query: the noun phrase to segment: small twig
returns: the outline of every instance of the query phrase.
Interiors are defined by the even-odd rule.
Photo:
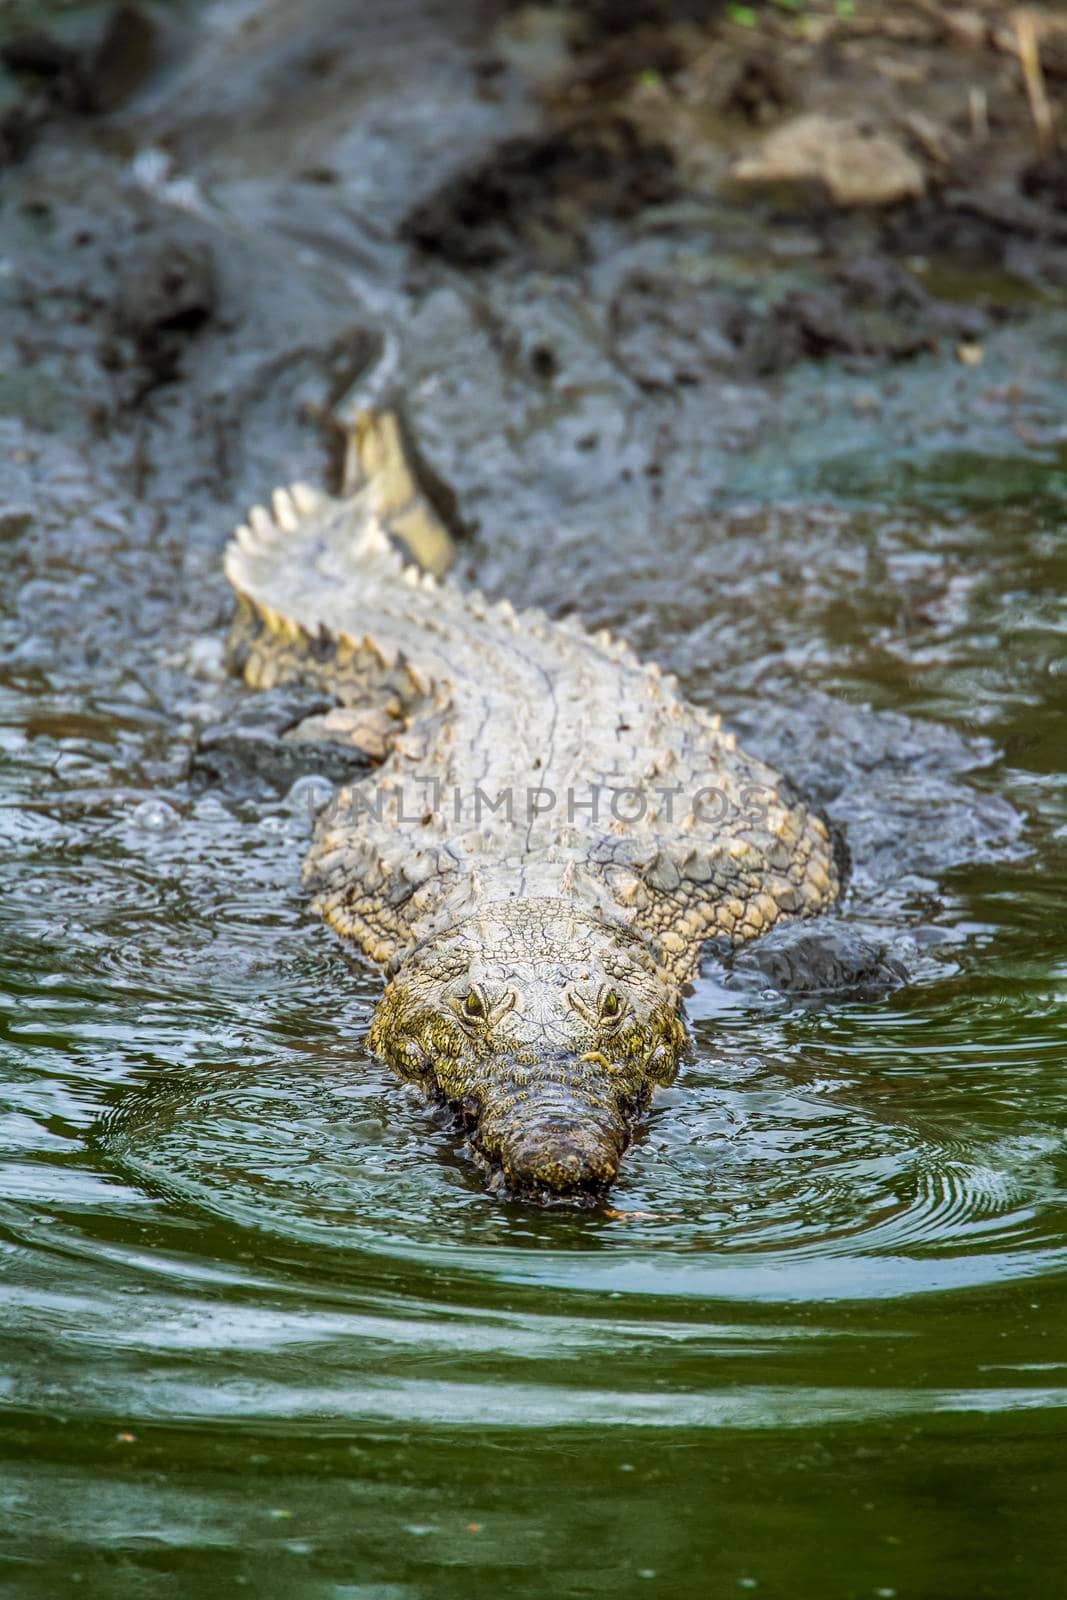
[[[1013,14],[1012,21],[1032,118],[1034,123],[1040,152],[1045,154],[1053,143],[1053,115],[1046,91],[1040,58],[1039,38],[1034,14],[1027,10],[1019,10]]]

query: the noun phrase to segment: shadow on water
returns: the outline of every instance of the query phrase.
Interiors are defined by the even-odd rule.
[[[531,96],[468,71],[486,29],[505,26],[507,49],[550,52],[549,11],[518,25],[433,7],[365,26],[350,77],[325,75],[313,51],[353,42],[325,3],[294,26],[285,8],[208,7],[200,34],[92,135],[48,134],[7,178],[3,314],[24,355],[0,380],[0,526],[5,552],[0,734],[5,761],[0,1232],[3,1581],[20,1595],[160,1596],[231,1591],[344,1600],[500,1593],[976,1597],[1059,1592],[1067,1369],[1065,1079],[1067,1007],[1063,426],[1067,341],[1062,309],[990,329],[980,371],[930,352],[873,375],[802,360],[770,382],[716,368],[679,388],[633,377],[679,330],[613,345],[613,280],[637,263],[691,284],[706,235],[599,219],[584,267],[470,273],[421,259],[395,237],[408,205],[495,140],[538,124]],[[219,646],[228,612],[218,553],[234,516],[279,480],[329,473],[315,414],[382,350],[381,331],[401,332],[404,395],[420,438],[477,528],[462,563],[489,590],[618,628],[816,795],[848,832],[856,870],[842,917],[908,968],[912,982],[885,997],[802,1000],[709,961],[690,1001],[694,1050],[629,1151],[610,1211],[542,1213],[490,1197],[457,1138],[367,1056],[363,1039],[378,980],[349,961],[302,901],[298,869],[310,822],[300,796],[189,782],[194,731],[233,707]],[[178,328],[152,322],[142,296],[156,247],[180,255]]]

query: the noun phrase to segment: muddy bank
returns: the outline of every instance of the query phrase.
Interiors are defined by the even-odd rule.
[[[134,440],[142,488],[154,472],[157,435],[181,432],[188,460],[167,452],[182,495],[213,483],[221,500],[246,492],[239,459],[272,429],[309,430],[357,375],[374,367],[389,334],[399,355],[387,381],[404,393],[460,490],[503,507],[527,485],[473,484],[463,462],[509,417],[507,454],[527,456],[549,513],[560,493],[589,502],[621,481],[646,517],[672,477],[672,456],[708,445],[700,492],[715,494],[726,476],[714,459],[749,448],[780,411],[778,378],[817,363],[876,379],[927,355],[981,372],[988,342],[1006,325],[1041,316],[1067,279],[1060,116],[1067,34],[1053,12],[1034,14],[1042,122],[1024,36],[993,6],[900,5],[858,15],[843,7],[632,5],[408,5],[379,13],[318,0],[295,25],[286,6],[265,4],[236,17],[210,6],[175,12],[137,6],[9,13],[0,36],[6,324],[17,363],[34,370],[37,405],[79,409],[99,441]],[[845,415],[882,409],[879,393],[834,399]]]
[[[831,4],[688,7],[676,4],[607,7],[575,0],[570,6],[517,8],[479,69],[494,81],[524,67],[549,124],[536,136],[507,141],[414,206],[404,226],[419,247],[461,265],[488,265],[514,254],[550,267],[595,253],[592,220],[642,217],[646,226],[685,229],[687,207],[704,202],[756,246],[772,259],[823,257],[829,267],[860,254],[903,259],[937,255],[965,269],[999,270],[1036,289],[1062,284],[1067,232],[1061,212],[1065,180],[1062,98],[1067,76],[1067,21],[1053,8],[1011,14],[991,0],[968,8],[931,3],[854,8]]]

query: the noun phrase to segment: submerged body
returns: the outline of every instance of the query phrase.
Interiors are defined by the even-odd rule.
[[[339,790],[319,817],[304,872],[318,910],[389,977],[371,1026],[370,1046],[402,1075],[459,1109],[478,1149],[513,1191],[539,1196],[595,1194],[612,1182],[633,1127],[657,1084],[672,1081],[684,1041],[680,998],[710,937],[740,944],[786,918],[822,912],[840,892],[839,869],[825,823],[776,772],[740,749],[717,717],[681,699],[675,682],[608,635],[483,598],[446,578],[450,540],[416,476],[393,413],[363,414],[353,427],[348,493],[334,499],[302,485],[275,493],[272,514],[257,507],[227,552],[226,571],[239,600],[231,653],[250,687],[302,684],[333,704],[295,729],[298,738],[346,743],[377,767]]]

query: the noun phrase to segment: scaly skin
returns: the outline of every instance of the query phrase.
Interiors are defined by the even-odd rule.
[[[226,571],[239,600],[230,651],[250,687],[302,684],[334,700],[336,709],[303,725],[301,736],[341,738],[380,764],[369,777],[341,788],[319,818],[304,873],[319,911],[390,978],[370,1029],[370,1044],[395,1070],[461,1111],[477,1149],[512,1191],[540,1199],[597,1195],[613,1181],[629,1136],[655,1085],[672,1081],[684,1043],[680,996],[709,937],[740,944],[786,918],[820,913],[840,892],[839,872],[825,823],[773,770],[740,750],[718,718],[680,698],[675,681],[607,635],[486,600],[445,578],[451,543],[417,477],[393,412],[363,413],[352,426],[347,490],[338,500],[301,485],[274,495],[273,515],[257,507],[226,553]]]

